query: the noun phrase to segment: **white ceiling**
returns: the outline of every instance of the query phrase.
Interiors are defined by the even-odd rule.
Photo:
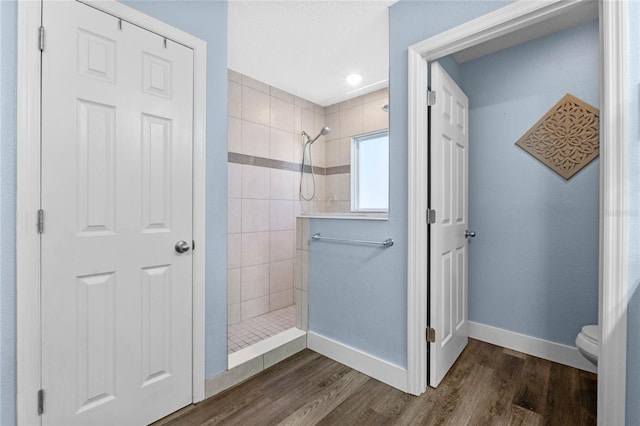
[[[388,0],[297,0],[281,1],[259,0],[231,0],[228,5],[228,67],[233,70],[323,106],[329,105],[388,86],[388,7],[396,1]],[[351,73],[361,74],[364,78],[358,86],[350,86],[345,79]]]

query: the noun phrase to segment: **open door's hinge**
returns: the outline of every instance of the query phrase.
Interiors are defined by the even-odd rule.
[[[39,29],[39,47],[40,51],[44,51],[45,41],[45,30],[43,26],[40,26]]]
[[[427,106],[431,106],[435,105],[436,101],[436,92],[434,91],[427,91]]]
[[[44,232],[44,211],[41,209],[39,209],[37,215],[37,231],[40,235],[41,234]]]
[[[436,223],[436,211],[432,209],[427,209],[426,214],[426,220],[427,224],[432,224]]]
[[[44,412],[44,390],[42,389],[41,388],[38,392],[37,396],[38,400],[38,407],[37,412],[38,410],[38,415],[42,415]]]
[[[426,341],[432,343],[436,342],[435,341],[435,329],[430,327],[426,329]]]

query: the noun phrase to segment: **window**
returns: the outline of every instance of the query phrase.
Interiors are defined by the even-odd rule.
[[[353,212],[388,212],[389,186],[389,134],[388,130],[370,133],[353,137],[352,141],[351,206]]]

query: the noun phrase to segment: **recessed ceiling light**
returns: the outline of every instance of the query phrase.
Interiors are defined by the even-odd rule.
[[[362,76],[358,74],[350,74],[346,79],[349,84],[351,85],[355,85],[359,84],[362,80]]]

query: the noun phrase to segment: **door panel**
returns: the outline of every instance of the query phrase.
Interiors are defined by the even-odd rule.
[[[465,232],[467,228],[468,208],[468,98],[437,62],[431,65],[431,89],[436,92],[437,102],[431,108],[431,132],[430,136],[431,162],[431,208],[436,210],[436,223],[432,224],[430,230],[430,326],[436,330],[436,341],[430,344],[429,386],[436,387],[461,353],[468,341],[467,322],[467,270],[468,264]]]
[[[192,253],[177,254],[174,247],[177,240],[192,241],[192,192],[193,52],[185,47],[135,26],[120,20],[76,1],[44,2],[43,13],[46,41],[42,65],[42,202],[46,225],[42,238],[42,385],[47,399],[42,424],[88,425],[99,424],[147,424],[191,403],[192,359]]]

